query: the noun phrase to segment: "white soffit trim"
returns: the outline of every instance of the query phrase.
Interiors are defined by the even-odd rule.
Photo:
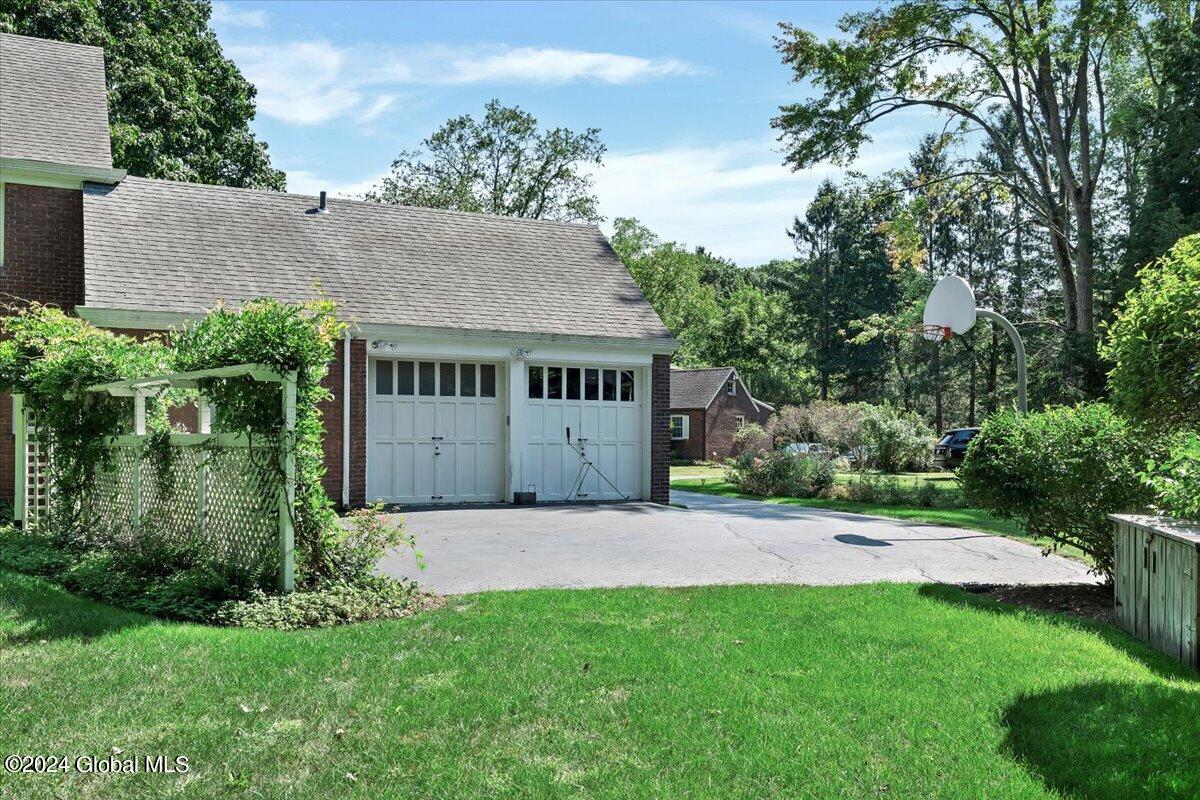
[[[127,172],[123,169],[70,165],[24,159],[0,158],[0,182],[46,186],[60,188],[81,188],[83,183],[89,182],[113,185],[118,183],[126,177]]]
[[[600,346],[607,349],[654,354],[674,353],[681,345],[677,339],[643,339],[616,337],[574,336],[570,335],[484,329],[474,330],[419,326],[366,324],[359,327],[364,337],[382,342],[397,340],[406,344],[418,342],[438,343],[467,342],[500,345],[508,347],[546,345],[582,346],[589,348]]]

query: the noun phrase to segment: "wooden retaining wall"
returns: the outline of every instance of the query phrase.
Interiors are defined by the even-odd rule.
[[[1115,617],[1120,626],[1159,650],[1193,667],[1200,668],[1200,652],[1197,639],[1200,583],[1197,579],[1200,566],[1200,525],[1159,517],[1124,515],[1111,515],[1115,530]]]

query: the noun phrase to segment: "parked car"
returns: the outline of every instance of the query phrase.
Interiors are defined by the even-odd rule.
[[[933,451],[933,460],[935,465],[945,469],[953,468],[961,465],[967,451],[969,443],[980,430],[977,426],[950,430],[945,432],[935,445]]]
[[[785,449],[789,451],[803,455],[823,456],[829,458],[833,458],[836,454],[826,446],[820,443],[804,443],[794,442],[787,445]]]

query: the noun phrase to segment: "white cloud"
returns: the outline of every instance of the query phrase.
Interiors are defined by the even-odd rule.
[[[262,28],[267,25],[267,16],[266,11],[257,9],[235,8],[231,2],[215,2],[212,8],[212,23],[216,25]]]
[[[395,87],[503,83],[558,85],[579,81],[591,81],[615,85],[694,73],[695,67],[675,59],[650,59],[627,55],[549,48],[493,46],[428,46],[409,52],[390,52],[368,47],[343,48],[322,40],[296,42],[229,46],[225,50],[258,90],[258,107],[262,113],[293,124],[313,125],[348,116],[359,122],[372,121],[393,108],[397,100]]]
[[[610,154],[594,175],[595,189],[610,229],[612,219],[619,216],[635,217],[661,237],[694,246],[700,245],[745,267],[795,255],[792,244],[785,232],[795,215],[802,214],[823,179],[841,177],[843,169],[825,165],[795,173],[784,165],[772,139],[767,138],[701,146],[681,146],[659,150]],[[884,137],[866,147],[854,168],[869,174],[901,166],[911,148],[904,136]]]
[[[331,198],[361,199],[365,193],[375,186],[388,173],[384,172],[364,179],[353,181],[340,181],[324,178],[311,171],[300,169],[286,169],[288,193],[317,196],[320,191],[326,191]]]
[[[691,74],[697,71],[690,64],[674,59],[651,59],[619,54],[545,48],[523,47],[514,49],[502,48],[498,52],[481,57],[455,58],[451,60],[452,71],[443,81],[451,83],[519,82],[558,85],[580,80],[589,80],[612,84],[624,84],[640,80]]]

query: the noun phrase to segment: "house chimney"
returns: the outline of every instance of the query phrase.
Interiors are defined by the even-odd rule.
[[[329,209],[327,207],[327,195],[326,191],[322,190],[319,194],[319,202],[318,213],[328,213]]]

